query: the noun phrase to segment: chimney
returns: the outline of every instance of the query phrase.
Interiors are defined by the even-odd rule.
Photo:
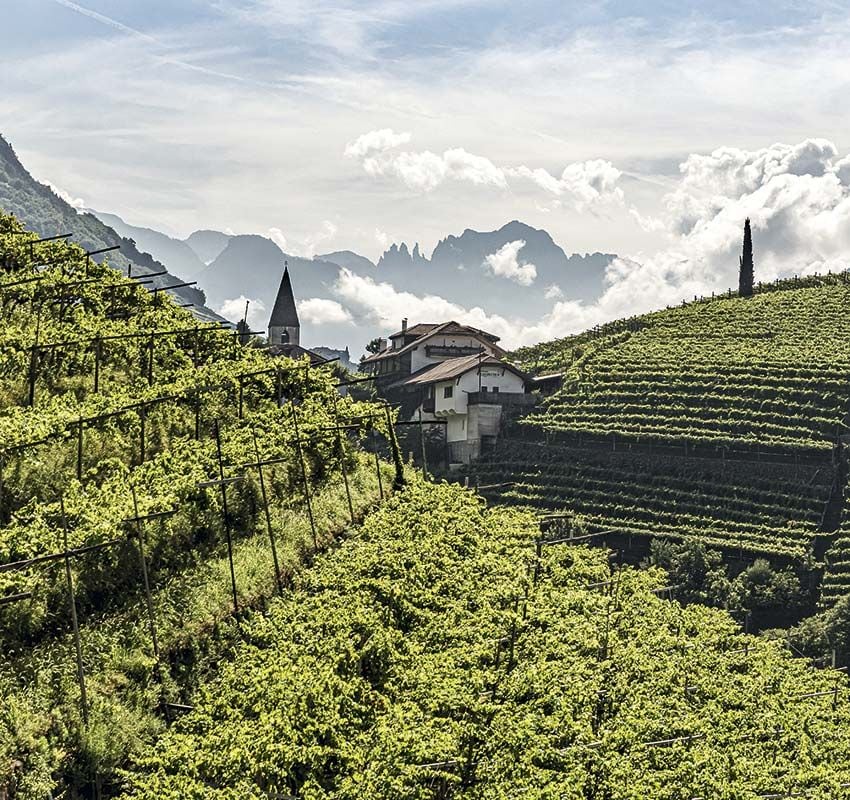
[[[386,350],[388,345],[387,339],[383,338],[379,338],[378,343],[378,353],[382,352]]]
[[[404,318],[402,319],[402,323],[401,330],[402,334],[406,333],[408,325],[408,318]]]

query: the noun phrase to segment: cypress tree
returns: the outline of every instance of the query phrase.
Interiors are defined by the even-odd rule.
[[[750,223],[750,219],[746,218],[744,227],[743,250],[742,255],[739,260],[740,269],[739,276],[739,297],[751,297],[753,293],[754,281],[754,267],[753,260],[752,239]]]

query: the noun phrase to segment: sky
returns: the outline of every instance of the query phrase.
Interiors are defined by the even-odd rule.
[[[325,311],[337,321],[369,319],[378,327],[396,316],[448,312],[506,332],[509,345],[528,343],[732,284],[743,216],[752,216],[758,269],[762,278],[843,267],[850,242],[850,8],[846,2],[551,2],[547,0],[360,0],[0,0],[4,29],[0,68],[0,129],[38,180],[48,181],[80,205],[120,214],[126,221],[184,237],[197,227],[272,235],[292,252],[305,255],[348,248],[374,259],[393,241],[419,242],[426,255],[442,237],[465,229],[492,230],[515,218],[548,231],[567,252],[617,252],[604,295],[592,305],[570,302],[568,286],[544,319],[496,319],[484,309],[440,305],[441,297],[405,297],[404,288],[342,274]],[[527,270],[518,262],[504,272],[507,292]]]

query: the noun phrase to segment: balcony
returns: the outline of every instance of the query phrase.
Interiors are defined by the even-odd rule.
[[[474,405],[479,404],[526,407],[531,407],[535,405],[539,399],[536,395],[520,392],[496,392],[482,391],[480,392],[470,392],[468,396],[468,405]]]
[[[481,346],[474,345],[466,346],[442,345],[426,345],[425,350],[426,357],[433,358],[452,358],[466,356],[475,355],[485,352]]]

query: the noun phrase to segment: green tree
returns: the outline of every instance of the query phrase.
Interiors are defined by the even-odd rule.
[[[751,297],[753,293],[754,281],[754,269],[751,228],[750,223],[750,219],[746,218],[744,226],[743,251],[739,261],[740,268],[739,277],[739,296],[744,297]]]

